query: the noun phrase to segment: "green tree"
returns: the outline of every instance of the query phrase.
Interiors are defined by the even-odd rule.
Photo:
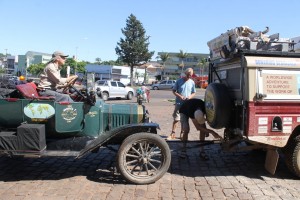
[[[99,64],[100,65],[102,60],[100,60],[102,59],[98,57],[94,60],[96,61],[95,64]]]
[[[164,53],[158,56],[161,60],[163,62],[162,65],[163,63],[162,70],[162,78],[164,78],[165,72],[165,64],[168,59],[170,59],[169,53]]]
[[[204,69],[206,65],[207,61],[205,58],[201,58],[201,59],[197,64],[199,67],[200,65],[200,74],[198,75],[203,76]]]
[[[10,56],[12,55],[8,53],[7,55],[2,53],[0,53],[0,58],[5,58],[6,56]]]
[[[31,74],[35,76],[39,76],[39,75],[43,70],[44,69],[46,64],[41,63],[39,64],[32,64],[28,67],[27,71]]]
[[[126,21],[126,26],[124,29],[120,29],[125,37],[126,38],[120,38],[120,40],[117,44],[117,46],[115,49],[116,53],[118,56],[119,60],[129,65],[130,67],[130,81],[131,87],[133,84],[133,77],[134,79],[133,72],[134,66],[139,66],[143,64],[144,64],[150,60],[154,53],[154,51],[149,51],[148,49],[150,36],[145,36],[146,32],[141,22],[132,14],[131,14]]]
[[[181,61],[181,64],[178,65],[181,67],[181,75],[183,73],[184,65],[185,67],[184,63],[184,59],[188,57],[189,55],[186,51],[184,54],[183,50],[179,50],[181,51],[177,54],[178,59],[179,57]]]
[[[67,59],[64,66],[61,71],[62,75],[65,74],[66,74],[66,66],[70,66],[71,70],[71,73],[74,74],[74,69],[77,72],[83,72],[85,71],[85,67],[87,63],[86,61],[81,61],[76,63],[76,60],[72,58],[67,58]]]

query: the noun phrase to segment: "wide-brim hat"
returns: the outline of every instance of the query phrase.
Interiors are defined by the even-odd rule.
[[[56,51],[52,54],[52,58],[60,56],[61,57],[66,57],[70,56],[65,54],[61,51]]]
[[[199,109],[194,112],[194,117],[199,124],[204,124],[205,122],[205,120],[204,113]]]
[[[65,54],[61,51],[55,51],[52,55],[52,57],[50,61],[48,62],[54,62],[57,58],[62,57],[66,58],[66,57],[70,56]]]

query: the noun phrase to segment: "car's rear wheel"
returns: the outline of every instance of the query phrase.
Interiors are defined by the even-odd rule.
[[[148,133],[137,133],[126,138],[121,145],[117,155],[117,167],[120,173],[126,181],[136,184],[149,184],[154,182],[160,179],[167,171],[170,165],[171,159],[171,155],[169,147],[165,140],[162,139],[159,135]]]
[[[109,95],[108,94],[107,92],[103,92],[102,94],[102,98],[104,101],[108,100]]]
[[[285,161],[288,168],[292,173],[298,177],[300,177],[300,136],[296,136],[298,137],[291,138],[286,146],[283,150],[285,157]]]
[[[131,100],[133,96],[133,93],[132,92],[128,92],[127,97],[128,100]]]

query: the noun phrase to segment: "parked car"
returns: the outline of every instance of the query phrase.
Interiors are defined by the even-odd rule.
[[[95,91],[97,91],[97,95],[104,100],[106,100],[109,98],[125,98],[129,100],[131,100],[134,95],[134,89],[125,85],[119,81],[103,80],[99,80],[95,82]]]
[[[163,80],[165,81],[161,81],[160,83],[153,84],[152,87],[153,90],[169,89],[172,89],[176,81],[177,80]]]

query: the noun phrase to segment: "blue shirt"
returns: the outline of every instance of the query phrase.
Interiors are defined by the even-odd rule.
[[[190,79],[186,81],[185,82],[184,78],[179,78],[175,83],[173,87],[173,91],[175,91],[185,97],[189,97],[191,94],[196,92],[194,80]],[[176,104],[177,104],[181,105],[183,102],[180,98],[176,96],[176,101],[175,99]]]

